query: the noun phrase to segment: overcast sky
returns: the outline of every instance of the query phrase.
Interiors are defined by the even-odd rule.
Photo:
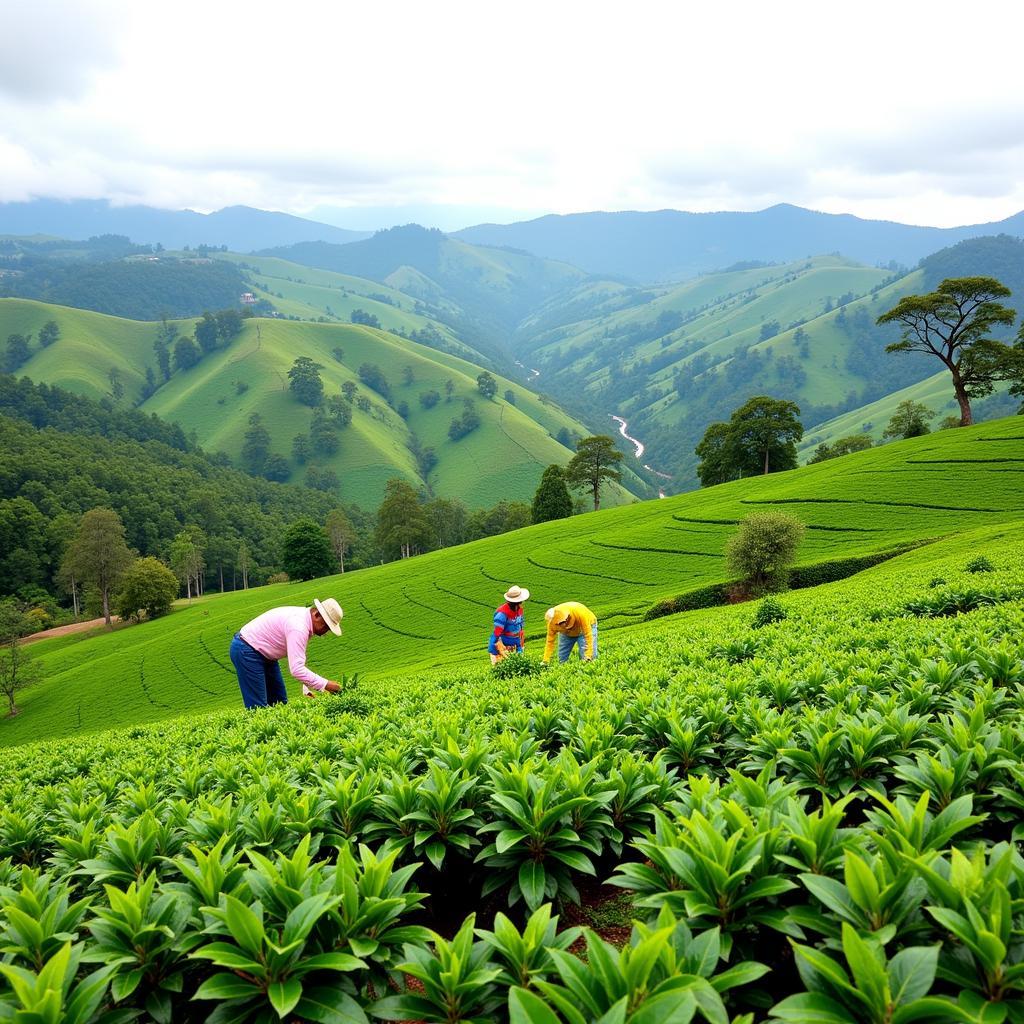
[[[313,216],[355,227],[385,226],[389,211],[450,228],[487,219],[507,221],[548,212],[637,209],[754,210],[784,201],[824,211],[942,226],[998,220],[1024,208],[1024,4],[1007,2],[755,2],[500,0],[223,2],[219,0],[1,0],[0,5],[0,202],[40,197],[91,198],[208,211],[237,203]]]

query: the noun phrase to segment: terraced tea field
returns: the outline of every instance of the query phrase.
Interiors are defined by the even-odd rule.
[[[283,585],[204,599],[163,619],[98,637],[43,641],[35,646],[47,682],[24,692],[22,715],[0,723],[0,745],[238,705],[237,685],[226,654],[230,637],[247,620],[275,604],[309,603],[315,595],[335,594],[346,610],[343,639],[319,638],[309,648],[312,666],[333,677],[357,673],[371,680],[483,662],[491,615],[508,585],[515,582],[532,590],[525,623],[532,654],[537,652],[543,609],[564,599],[580,599],[598,614],[604,639],[616,628],[637,624],[657,602],[727,578],[722,551],[737,522],[752,510],[781,509],[798,516],[808,527],[798,562],[805,566],[893,551],[899,547],[1024,518],[1024,432],[1018,419],[1011,418],[963,430],[947,431],[767,478],[756,478],[660,501],[651,501],[533,527],[520,532],[314,583]]]
[[[850,580],[784,596],[772,617],[749,605],[709,609],[613,633],[597,662],[500,679],[478,663],[358,685],[342,696],[246,713],[237,709],[0,752],[0,1020],[91,1023],[136,1017],[158,1021],[492,1021],[496,1024],[651,1024],[658,1022],[857,1024],[909,1021],[1016,1022],[1024,1009],[1024,867],[1018,851],[1024,760],[1024,526],[986,526],[910,552]]]

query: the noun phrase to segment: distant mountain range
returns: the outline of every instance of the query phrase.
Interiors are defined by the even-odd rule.
[[[342,244],[368,238],[372,232],[352,231],[277,212],[266,211],[244,206],[233,206],[207,214],[186,210],[166,210],[143,206],[114,206],[105,200],[67,200],[39,199],[28,202],[0,204],[0,235],[46,235],[75,240],[106,234],[124,235],[137,243],[157,245],[174,250],[205,245],[243,252],[310,241],[322,241]]]
[[[590,274],[609,275],[638,283],[680,280],[750,262],[785,263],[815,255],[836,254],[869,265],[913,268],[926,255],[966,239],[1003,233],[1024,238],[1024,211],[998,222],[949,228],[924,227],[817,212],[782,203],[760,212],[689,213],[675,210],[551,215],[511,224],[481,224],[448,234],[448,238],[476,245],[513,249],[541,258],[568,263]],[[344,245],[372,237],[372,232],[348,230],[290,215],[236,205],[207,215],[188,210],[171,211],[142,206],[116,207],[105,201],[40,199],[29,202],[0,204],[0,236],[45,234],[75,240],[103,234],[123,234],[135,241],[177,249],[207,245],[244,253],[317,243]],[[436,250],[433,259],[445,262],[437,233],[402,233],[387,232],[385,241],[342,256],[307,250],[278,256],[380,280],[401,265],[419,265],[423,248]],[[410,244],[419,258],[403,259],[401,246]]]
[[[551,215],[511,225],[486,224],[467,228],[452,235],[470,243],[523,249],[537,256],[568,262],[590,273],[620,276],[640,283],[687,279],[702,273],[732,268],[734,264],[751,261],[782,263],[817,255],[837,254],[867,265],[897,264],[909,268],[930,253],[969,238],[1003,233],[1024,238],[1024,210],[1000,222],[943,229],[816,212],[782,203],[760,212],[691,213],[678,211],[594,213]]]

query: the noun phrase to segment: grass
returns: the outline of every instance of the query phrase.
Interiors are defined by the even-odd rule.
[[[498,377],[498,399],[488,402],[475,389],[479,366],[380,330],[351,325],[253,319],[228,346],[207,356],[194,368],[176,374],[140,407],[184,426],[209,451],[223,450],[238,463],[250,414],[258,412],[272,437],[272,450],[290,459],[293,437],[308,431],[313,411],[297,402],[288,391],[288,371],[296,357],[306,354],[321,364],[326,394],[338,394],[344,381],[353,381],[374,403],[369,414],[354,407],[352,424],[339,432],[340,448],[335,456],[313,460],[338,474],[342,501],[371,509],[381,501],[386,480],[397,475],[438,496],[462,498],[471,508],[490,507],[502,499],[531,500],[544,468],[552,463],[566,464],[573,453],[553,438],[562,428],[583,437],[590,433],[583,424],[518,384]],[[96,398],[110,396],[110,369],[117,369],[128,402],[138,398],[144,383],[146,366],[157,369],[152,347],[157,325],[19,299],[0,299],[0,334],[36,332],[47,320],[56,319],[62,331],[59,340],[46,350],[36,350],[19,373]],[[408,402],[408,422],[358,381],[358,367],[365,362],[379,365],[392,386],[395,404]],[[448,425],[462,410],[462,398],[474,398],[483,423],[477,431],[457,443],[447,439]],[[435,447],[439,463],[428,479],[423,480],[409,446],[415,434],[423,447]],[[429,389],[444,393],[449,378],[455,385],[453,400],[424,411],[418,396]],[[617,487],[609,497],[610,502],[630,500],[631,492]],[[302,482],[305,469],[292,461],[292,481]],[[642,483],[629,475],[626,485],[640,491]],[[182,334],[191,333],[192,321],[179,324]],[[414,376],[411,384],[403,383],[407,366]],[[514,406],[503,398],[507,390],[515,396]],[[335,358],[335,348],[344,351],[342,363]]]
[[[231,635],[258,612],[278,604],[308,604],[314,596],[335,595],[346,610],[343,639],[317,639],[310,647],[310,664],[327,676],[355,673],[370,681],[486,662],[485,645],[493,612],[507,586],[515,582],[532,590],[526,621],[529,654],[539,654],[543,608],[563,600],[580,599],[599,615],[603,639],[620,627],[635,625],[656,602],[727,578],[722,550],[740,518],[754,510],[773,508],[793,513],[809,527],[798,560],[805,566],[1024,520],[1024,435],[1018,419],[1010,418],[962,430],[943,432],[786,473],[750,479],[668,499],[615,508],[325,580],[281,585],[215,597],[156,621],[90,640],[56,639],[34,645],[47,682],[24,692],[22,715],[0,724],[0,745],[175,716],[185,712],[230,707],[238,703],[237,685],[226,654]]]

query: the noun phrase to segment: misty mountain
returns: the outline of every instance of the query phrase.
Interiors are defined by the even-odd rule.
[[[510,225],[483,224],[455,232],[453,236],[475,244],[515,247],[546,258],[567,261],[591,273],[615,275],[642,282],[681,280],[746,261],[785,262],[833,252],[868,265],[897,264],[911,268],[925,255],[969,238],[1000,233],[1024,237],[1024,211],[997,223],[941,229],[815,212],[783,203],[757,212],[688,213],[679,211],[592,213],[553,215]]]
[[[110,234],[126,236],[136,243],[159,244],[171,250],[204,245],[244,252],[307,241],[321,241],[344,244],[367,238],[370,233],[343,229],[286,214],[239,206],[229,207],[206,215],[189,210],[176,211],[142,206],[114,206],[105,200],[73,200],[36,199],[31,202],[0,203],[0,235],[48,235],[75,240]]]
[[[446,302],[457,304],[478,327],[503,334],[515,327],[519,320],[553,295],[582,281],[586,275],[575,267],[527,253],[474,245],[417,225],[408,225],[378,232],[371,238],[341,246],[322,243],[306,243],[266,250],[261,255],[274,256],[300,264],[367,278],[392,286],[423,302],[427,307],[438,308]]]

